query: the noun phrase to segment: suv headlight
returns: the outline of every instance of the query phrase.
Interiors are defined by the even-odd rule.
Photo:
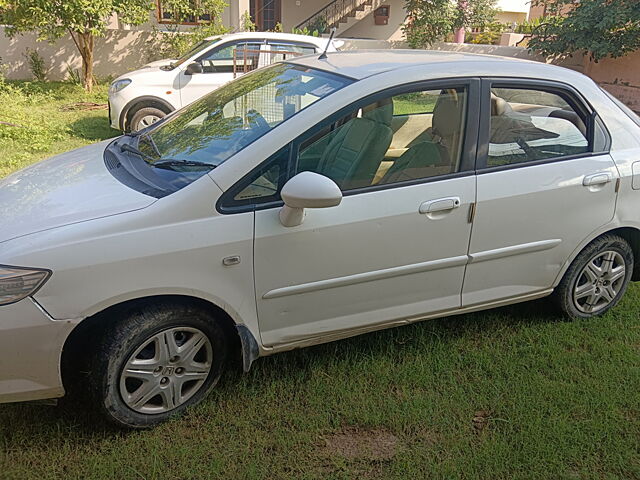
[[[114,82],[110,85],[109,90],[109,94],[112,95],[120,91],[133,82],[129,79],[122,79]]]
[[[6,305],[17,302],[33,294],[48,280],[52,273],[50,270],[30,268],[6,266],[0,265],[0,305]]]

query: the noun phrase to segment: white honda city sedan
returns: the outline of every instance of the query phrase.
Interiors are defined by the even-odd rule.
[[[426,319],[480,310],[553,295],[562,313],[570,318],[602,315],[619,301],[630,281],[640,279],[640,119],[583,75],[554,66],[497,57],[414,51],[358,51],[309,56],[255,70],[144,130],[60,155],[3,179],[0,188],[0,402],[60,397],[76,381],[92,394],[96,407],[111,420],[126,427],[150,427],[203,400],[235,355],[246,370],[261,356]]]

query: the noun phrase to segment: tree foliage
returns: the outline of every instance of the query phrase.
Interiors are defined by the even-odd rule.
[[[530,48],[550,57],[556,57],[579,52],[587,53],[591,59],[597,61],[606,57],[619,57],[640,48],[640,0],[582,0],[578,2],[571,0],[532,0],[533,5],[545,6],[545,17],[532,31],[532,37],[529,42]]]
[[[497,0],[464,0],[456,3],[449,0],[405,0],[405,6],[408,16],[408,21],[403,28],[408,44],[414,48],[423,48],[439,41],[443,40],[457,29],[462,28],[481,27],[490,23],[494,20],[497,13],[496,4]]]
[[[8,35],[13,36],[20,33],[32,31],[36,32],[39,40],[46,40],[52,42],[68,34],[71,36],[82,58],[84,87],[90,91],[93,84],[93,54],[95,37],[105,35],[109,17],[116,13],[124,23],[136,25],[148,20],[149,12],[153,5],[152,0],[18,0],[11,2],[5,2],[0,8],[0,23],[7,25],[6,31]]]

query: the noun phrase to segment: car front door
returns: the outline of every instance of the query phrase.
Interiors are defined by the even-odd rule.
[[[304,222],[297,227],[284,227],[279,219],[280,207],[257,209],[255,216],[254,262],[256,297],[262,341],[266,346],[347,335],[396,320],[400,323],[459,307],[470,233],[469,206],[475,199],[475,180],[473,169],[477,132],[479,80],[466,80],[452,85],[431,85],[370,98],[339,112],[292,143],[284,157],[291,158],[291,173],[311,171],[327,176],[336,182],[343,192],[342,203],[338,207],[308,210]],[[259,181],[252,181],[252,188],[264,188],[265,180],[279,176],[267,168]]]
[[[477,203],[469,251],[470,261],[464,278],[463,307],[511,297],[545,294],[551,288],[563,265],[577,247],[596,230],[611,220],[615,212],[617,170],[608,150],[606,133],[597,116],[575,91],[567,86],[544,82],[486,80],[483,85],[484,105],[481,124],[487,128],[480,134],[481,142],[477,180]]]
[[[266,48],[264,41],[257,39],[250,42],[244,41],[231,42],[214,47],[199,57],[196,62],[202,65],[203,73],[188,74],[186,69],[191,62],[187,62],[182,66],[182,70],[179,74],[180,93],[182,106],[187,105],[237,77],[262,65],[266,55],[259,53]]]

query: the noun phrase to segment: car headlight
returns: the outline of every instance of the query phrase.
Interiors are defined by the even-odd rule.
[[[50,270],[30,268],[6,266],[0,265],[0,305],[6,305],[17,302],[33,294],[48,280],[52,273]]]
[[[109,94],[111,95],[116,93],[120,91],[133,82],[129,79],[122,79],[114,82],[110,85],[109,90]]]

